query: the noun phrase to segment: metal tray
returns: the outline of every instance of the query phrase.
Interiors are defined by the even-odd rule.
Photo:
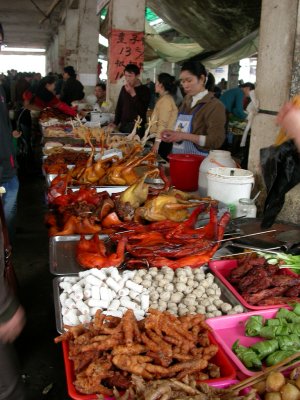
[[[107,191],[109,195],[122,192],[128,188],[128,186],[97,186],[91,185],[92,188],[96,188],[97,193]],[[46,179],[46,183],[49,188],[51,184],[51,181],[58,175],[54,174],[45,174]],[[68,186],[68,189],[72,189],[74,191],[80,190],[78,189],[81,187],[77,186]]]
[[[59,297],[62,292],[58,284],[62,281],[63,277],[57,277],[53,279],[53,288],[54,302],[55,312],[56,328],[59,334],[64,333],[60,301]],[[218,277],[214,276],[214,281],[220,288],[222,293],[220,298],[225,302],[229,303],[233,306],[239,305],[243,306],[244,312],[250,311],[244,307],[230,291],[219,279]],[[206,273],[211,272],[207,265],[202,267]]]
[[[77,275],[79,272],[85,270],[77,263],[75,253],[75,247],[80,238],[80,235],[70,235],[68,236],[55,236],[50,238],[49,243],[49,254],[50,272],[55,275],[61,276],[62,275]],[[106,239],[109,237],[106,235],[99,235],[99,239]],[[86,238],[91,238],[93,235],[85,235]]]

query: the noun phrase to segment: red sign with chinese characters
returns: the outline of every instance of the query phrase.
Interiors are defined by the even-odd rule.
[[[140,68],[142,68],[144,59],[144,32],[127,31],[123,30],[118,30],[112,29],[109,40],[109,79],[110,83],[116,83],[123,75],[125,66],[130,63],[135,64]]]

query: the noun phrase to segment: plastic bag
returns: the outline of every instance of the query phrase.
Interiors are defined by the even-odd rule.
[[[263,176],[267,190],[267,196],[264,207],[263,219],[261,225],[262,228],[269,228],[274,222],[278,214],[282,208],[285,200],[285,194],[296,185],[300,182],[300,155],[293,141],[289,140],[278,146],[271,146],[260,150],[260,158]]]

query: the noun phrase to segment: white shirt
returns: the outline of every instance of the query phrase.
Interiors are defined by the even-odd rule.
[[[203,90],[205,91],[200,92],[194,96],[192,96],[192,100],[191,107],[195,107],[194,106],[197,102],[203,98],[208,94],[208,90]]]

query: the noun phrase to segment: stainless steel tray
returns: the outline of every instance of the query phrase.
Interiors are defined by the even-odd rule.
[[[75,253],[75,247],[80,238],[80,235],[70,235],[68,236],[55,236],[50,238],[49,243],[49,252],[50,272],[55,275],[61,276],[62,275],[77,275],[79,272],[85,270],[77,263]],[[99,239],[106,239],[109,237],[106,235],[99,235]],[[85,235],[86,238],[91,238],[91,235]]]
[[[97,193],[107,191],[109,195],[122,192],[128,188],[128,186],[95,186],[91,185],[91,187],[96,188]],[[49,188],[51,184],[51,181],[58,175],[54,174],[45,174],[46,179],[46,183]],[[79,186],[68,186],[68,188],[73,190],[74,191],[79,190]]]
[[[62,275],[61,277],[57,277],[53,279],[53,288],[54,302],[55,312],[56,328],[59,334],[64,332],[62,316],[60,300],[59,296],[62,292],[59,286],[59,284],[63,278]],[[220,287],[221,291],[221,300],[230,304],[233,306],[240,305],[242,306],[245,312],[250,311],[242,305],[224,284],[214,275],[214,282]],[[211,272],[207,266],[202,267],[206,273]]]

